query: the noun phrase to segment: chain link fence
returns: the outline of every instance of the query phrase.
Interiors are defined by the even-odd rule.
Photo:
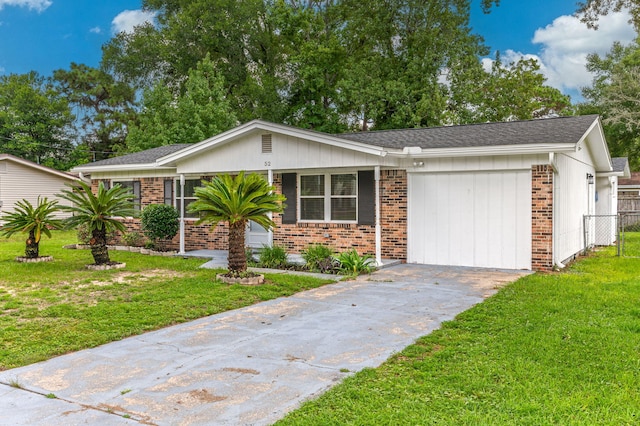
[[[640,257],[640,212],[626,212],[616,215],[585,215],[583,227],[584,233],[584,249],[585,253],[589,250],[599,247],[616,246],[615,252],[617,256],[634,257]]]

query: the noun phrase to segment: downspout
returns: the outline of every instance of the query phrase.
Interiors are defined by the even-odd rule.
[[[180,174],[180,181],[179,179],[181,197],[180,198],[180,231],[179,252],[180,256],[185,254],[185,218],[184,199],[185,191],[184,193],[185,182],[185,178],[184,174]]]
[[[268,243],[269,247],[273,247],[273,230],[271,227],[268,231]],[[273,173],[272,169],[268,169],[268,182],[269,186],[273,186]],[[273,219],[273,213],[268,211],[268,215],[269,219]]]
[[[380,166],[375,166],[374,176],[375,180],[375,260],[377,266],[382,266],[381,251],[381,235],[380,212]]]

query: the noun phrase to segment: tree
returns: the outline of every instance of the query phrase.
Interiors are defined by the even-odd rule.
[[[0,152],[7,153],[58,169],[65,170],[69,167],[69,156],[73,149],[72,141],[73,137],[73,117],[67,100],[56,91],[53,86],[35,72],[24,74],[13,74],[0,76]]]
[[[126,228],[119,218],[137,216],[133,201],[134,196],[129,189],[116,184],[108,190],[101,181],[99,184],[95,195],[92,191],[90,185],[84,182],[78,182],[63,191],[58,196],[71,202],[71,206],[61,206],[61,209],[72,213],[73,215],[64,220],[65,227],[70,230],[86,224],[92,236],[90,243],[92,256],[96,265],[105,265],[111,263],[108,252],[107,243],[107,232],[115,230],[126,232]]]
[[[114,151],[122,150],[127,133],[126,123],[130,121],[135,112],[135,90],[124,82],[116,81],[114,77],[104,71],[81,64],[71,63],[70,70],[61,69],[54,71],[53,77],[60,92],[66,96],[70,104],[78,108],[80,112],[78,116],[82,132],[81,136],[83,143],[93,155],[89,160],[95,161],[110,157]]]
[[[581,15],[583,21],[593,28],[598,28],[597,22],[600,16],[604,16],[611,12],[619,12],[625,9],[629,10],[631,14],[631,21],[634,25],[636,29],[640,29],[640,1],[636,0],[586,0],[583,2],[579,3],[579,8],[576,14]]]
[[[50,201],[46,198],[38,197],[37,203],[35,207],[26,199],[17,202],[13,212],[6,213],[2,218],[4,224],[0,230],[4,236],[9,237],[18,232],[29,233],[26,241],[25,258],[35,258],[39,257],[39,244],[43,234],[50,238],[52,229],[62,229],[62,221],[55,216],[59,209],[57,200]]]
[[[274,187],[268,184],[263,177],[255,173],[246,175],[242,172],[234,177],[227,174],[215,177],[210,181],[203,181],[203,186],[195,189],[196,201],[190,204],[188,209],[190,213],[197,213],[202,215],[197,224],[206,223],[211,224],[212,230],[221,222],[227,222],[229,226],[229,252],[228,259],[230,276],[237,276],[246,270],[245,237],[245,227],[250,219],[269,231],[276,226],[268,213],[279,213],[283,211],[282,203],[286,198],[282,195],[276,193]]]
[[[456,113],[451,116],[452,122],[459,124],[516,120],[525,120],[572,113],[570,98],[556,89],[544,84],[546,79],[540,71],[539,63],[534,59],[521,59],[515,63],[503,64],[498,54],[489,72],[479,70],[473,78],[466,77],[457,81],[452,86],[452,92],[451,103],[459,102],[453,109]]]
[[[619,43],[615,43],[610,52],[603,57],[596,54],[589,55],[587,69],[593,73],[594,77],[591,87],[584,88],[582,92],[586,100],[585,104],[580,106],[580,111],[601,114],[610,151],[613,156],[628,156],[632,170],[640,168],[640,115],[640,46],[637,41],[625,47]]]
[[[213,63],[207,55],[194,69],[189,71],[184,87],[184,92],[174,94],[171,87],[164,83],[157,83],[152,90],[144,91],[143,108],[137,119],[137,123],[131,124],[127,142],[127,151],[132,152],[175,143],[194,143],[213,136],[238,124],[225,93],[224,80],[216,71]]]

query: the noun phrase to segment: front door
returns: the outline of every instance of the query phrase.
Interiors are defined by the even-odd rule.
[[[270,235],[268,231],[254,221],[249,221],[246,232],[245,241],[246,246],[252,248],[260,248],[264,246],[270,246]]]

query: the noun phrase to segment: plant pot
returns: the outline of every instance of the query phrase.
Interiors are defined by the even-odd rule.
[[[53,256],[39,256],[34,258],[30,258],[22,256],[14,258],[16,261],[22,263],[33,263],[48,262],[53,261]]]
[[[216,278],[221,281],[228,284],[236,284],[245,285],[249,286],[260,285],[264,283],[264,275],[259,274],[254,276],[246,277],[229,277],[224,274],[217,274]]]
[[[126,263],[111,262],[111,263],[100,265],[91,264],[86,266],[87,269],[96,271],[99,270],[121,269],[126,267]]]

